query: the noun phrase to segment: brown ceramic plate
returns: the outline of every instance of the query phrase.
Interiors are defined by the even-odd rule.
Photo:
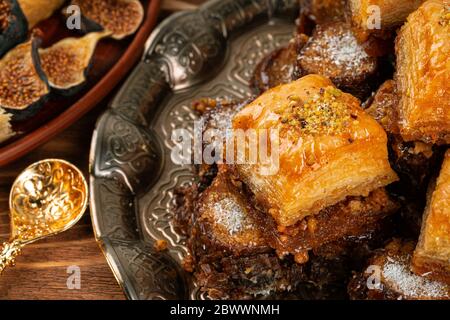
[[[146,15],[140,29],[132,36],[120,41],[109,39],[102,40],[97,46],[93,60],[93,66],[90,71],[87,86],[79,93],[69,98],[56,97],[49,100],[37,115],[26,121],[18,123],[13,123],[13,128],[17,135],[0,145],[0,167],[5,165],[24,155],[50,139],[72,124],[99,103],[118,83],[128,72],[141,56],[145,42],[156,23],[159,11],[161,0],[143,0],[142,3],[146,9]],[[67,30],[64,25],[64,21],[59,11],[54,16],[36,26],[44,33],[43,46],[46,47],[63,38],[77,35]]]

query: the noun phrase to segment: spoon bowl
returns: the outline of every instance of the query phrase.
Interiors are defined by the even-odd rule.
[[[11,235],[9,243],[5,243],[0,253],[0,273],[8,266],[13,265],[15,258],[20,252],[21,248],[25,245],[46,237],[65,231],[77,223],[86,210],[88,202],[88,189],[86,181],[80,170],[67,161],[55,159],[47,159],[33,164],[24,170],[16,179],[11,190],[9,201],[11,224]]]

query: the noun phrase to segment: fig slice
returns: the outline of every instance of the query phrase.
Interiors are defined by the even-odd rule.
[[[77,92],[85,82],[97,44],[101,38],[108,36],[111,32],[92,32],[80,38],[66,38],[45,49],[39,49],[39,53],[41,61],[42,68],[47,77],[50,86],[58,92],[64,95],[71,95]]]
[[[35,25],[44,20],[48,18],[59,8],[63,5],[66,0],[16,0],[18,1],[23,12],[28,22],[28,26],[31,30]]]
[[[99,25],[106,31],[110,31],[112,33],[111,37],[118,40],[122,39],[132,34],[134,34],[141,24],[144,17],[144,10],[142,4],[137,0],[72,0],[70,4],[78,6],[84,19],[93,22],[90,26]],[[85,25],[88,29],[87,31],[95,31],[89,29],[89,25],[86,22]]]
[[[33,37],[28,41],[17,46],[6,54],[0,61],[0,106],[13,116],[13,120],[23,120],[35,114],[38,109],[42,106],[49,92],[47,80],[40,66],[40,61],[38,53],[38,49],[39,39]]]
[[[2,56],[9,50],[19,43],[25,41],[27,36],[28,30],[28,26],[26,18],[23,13],[17,1],[18,0],[0,0],[0,57]]]

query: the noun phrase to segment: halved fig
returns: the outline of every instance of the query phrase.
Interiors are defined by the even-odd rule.
[[[101,26],[106,31],[111,31],[113,39],[122,39],[136,32],[143,20],[144,16],[144,10],[142,4],[137,0],[72,0],[70,4],[79,6],[82,16],[87,20],[93,21],[96,24]],[[84,23],[84,25],[89,29],[85,31],[98,31],[90,29],[88,24]]]
[[[37,37],[17,46],[5,55],[0,61],[0,107],[6,109],[7,112],[13,114],[13,120],[19,121],[30,117],[36,113],[38,109],[42,106],[49,92],[47,80],[40,66],[40,61],[38,53],[38,41]]]
[[[11,119],[11,115],[7,113],[4,109],[0,108],[0,143],[4,142],[12,136],[14,135],[14,133],[11,128],[11,122],[10,124]]]
[[[16,45],[26,40],[28,30],[28,26],[27,21],[17,1],[18,0],[0,0],[0,57],[4,55],[8,51]]]
[[[38,23],[48,18],[59,8],[63,5],[66,0],[16,0],[18,1],[23,12],[28,22],[29,29],[31,29]]]
[[[42,68],[47,77],[50,87],[54,88],[59,93],[65,95],[71,95],[75,93],[81,88],[85,81],[97,43],[102,38],[110,34],[109,32],[94,32],[80,38],[67,38],[60,41],[48,48],[39,50]]]

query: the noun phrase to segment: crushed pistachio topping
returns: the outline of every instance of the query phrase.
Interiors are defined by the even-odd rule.
[[[8,29],[9,23],[9,19],[11,12],[10,4],[5,0],[0,0],[0,33]]]
[[[281,115],[281,123],[286,126],[290,127],[294,127],[301,130],[304,134],[336,134],[341,132],[353,122],[357,121],[357,116],[352,115],[346,104],[338,99],[344,93],[335,87],[329,86],[320,90],[319,94],[315,95],[304,103],[298,96],[293,95],[289,97],[288,107]]]

